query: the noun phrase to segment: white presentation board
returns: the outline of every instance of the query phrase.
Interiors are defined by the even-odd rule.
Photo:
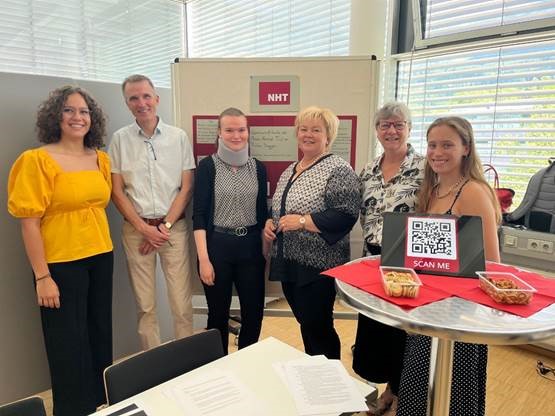
[[[214,118],[227,107],[237,107],[247,114],[251,127],[251,138],[260,131],[265,132],[266,148],[276,148],[275,152],[264,152],[261,160],[267,164],[270,182],[275,181],[283,169],[290,164],[295,153],[290,151],[292,133],[288,133],[296,112],[276,105],[276,112],[268,111],[268,106],[254,104],[258,91],[252,92],[253,79],[285,80],[293,78],[299,109],[312,105],[330,108],[341,120],[341,136],[331,150],[348,159],[358,174],[367,163],[374,137],[372,121],[377,104],[378,92],[378,62],[372,57],[327,57],[323,58],[221,59],[177,59],[172,66],[172,83],[175,123],[187,132],[193,142],[197,159],[211,152],[211,136],[215,143]],[[362,238],[358,224],[351,234],[352,256],[359,257],[362,250]],[[270,283],[267,290],[269,296],[274,292],[275,286]],[[349,146],[354,139],[353,148]]]

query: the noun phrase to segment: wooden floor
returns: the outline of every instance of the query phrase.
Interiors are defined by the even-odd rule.
[[[489,348],[486,416],[542,416],[555,415],[555,381],[551,381],[541,377],[536,373],[535,366],[538,359],[551,366],[555,366],[555,355],[551,354],[547,355],[516,347],[507,347],[492,346]],[[261,339],[272,336],[302,351],[303,347],[298,326],[294,318],[282,317],[264,317]],[[350,347],[354,341],[356,321],[350,320],[336,320],[335,325],[342,342],[342,361],[346,369],[354,376],[351,367],[352,357]],[[48,416],[52,415],[52,403],[50,391],[40,394],[46,401]],[[230,353],[236,350],[232,336],[230,340]],[[380,391],[384,388],[383,384],[378,386]]]

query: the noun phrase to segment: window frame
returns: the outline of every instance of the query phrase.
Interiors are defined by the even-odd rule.
[[[414,49],[422,49],[434,46],[439,46],[448,44],[466,42],[479,39],[522,34],[526,32],[537,31],[548,31],[555,28],[555,18],[547,18],[486,28],[433,37],[429,38],[424,38],[422,23],[421,4],[424,0],[411,0],[412,4],[414,39]]]
[[[400,62],[408,62],[412,60],[432,58],[439,58],[446,55],[461,53],[481,52],[488,49],[508,47],[514,47],[550,41],[555,42],[555,29],[554,31],[514,36],[498,39],[481,40],[455,45],[445,45],[441,47],[413,51],[390,56],[386,63],[393,71],[394,75],[390,81],[393,85],[390,94],[384,97],[386,100],[395,99],[406,102],[407,96],[403,97],[399,90],[401,73],[399,71]],[[535,163],[533,167],[524,163],[518,163],[519,166],[506,165],[495,158],[495,150],[486,155],[479,152],[483,163],[494,163],[500,175],[501,186],[508,186],[518,191],[514,199],[513,209],[519,204],[524,196],[527,183],[515,178],[529,177],[541,167]],[[495,117],[491,120],[493,124],[492,138],[497,129],[495,123],[499,121]],[[421,145],[422,136],[418,135],[414,137],[417,145]],[[418,110],[411,108],[415,113],[416,119],[420,118]],[[546,145],[541,150],[548,151],[552,148]],[[495,107],[504,103],[496,101]],[[492,177],[488,175],[487,179],[492,183]],[[491,146],[496,147],[494,141]],[[426,128],[424,123],[421,128]]]

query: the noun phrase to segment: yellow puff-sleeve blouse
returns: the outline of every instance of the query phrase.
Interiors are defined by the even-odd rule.
[[[109,202],[111,191],[110,161],[107,153],[97,150],[99,170],[89,170],[70,172],[65,172],[46,150],[39,148],[26,151],[20,155],[12,167],[8,181],[8,211],[16,218],[41,218],[40,225],[47,263],[56,263],[76,260],[111,251],[113,248],[105,209]]]

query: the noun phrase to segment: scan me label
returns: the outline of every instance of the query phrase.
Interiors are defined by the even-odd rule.
[[[422,271],[444,272],[455,273],[459,271],[459,261],[457,243],[457,228],[455,219],[447,218],[438,218],[416,217],[407,217],[405,267],[409,267]]]

